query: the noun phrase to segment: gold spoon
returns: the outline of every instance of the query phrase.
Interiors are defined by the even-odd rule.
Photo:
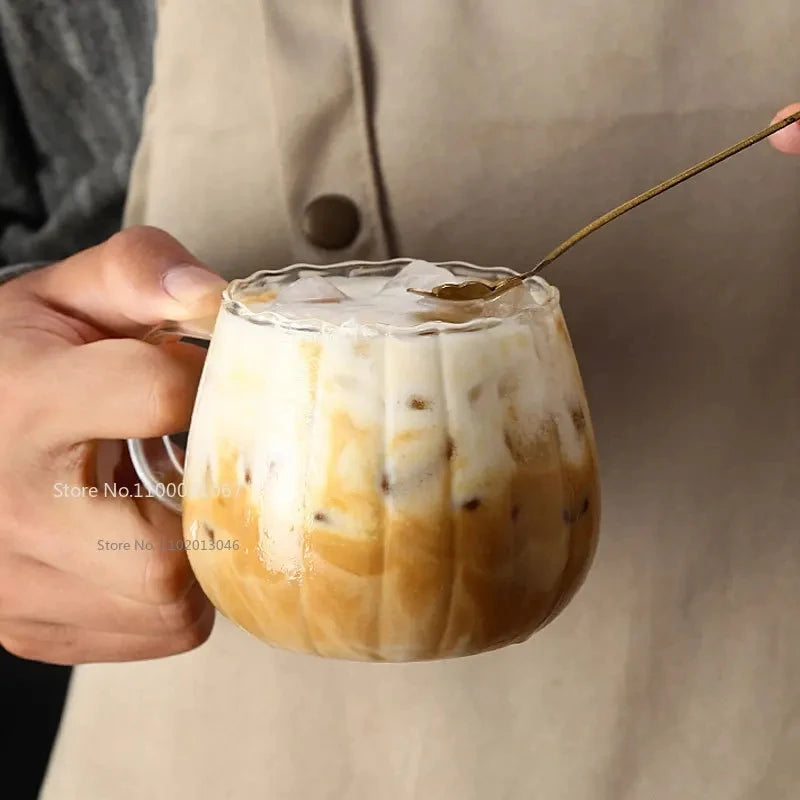
[[[410,288],[409,292],[442,300],[471,301],[497,296],[523,283],[523,281],[535,275],[557,258],[587,236],[628,211],[764,139],[793,123],[800,121],[800,110],[748,138],[705,160],[652,188],[603,215],[576,233],[553,250],[529,271],[494,283],[472,280],[456,284],[448,283],[437,286],[429,291]]]

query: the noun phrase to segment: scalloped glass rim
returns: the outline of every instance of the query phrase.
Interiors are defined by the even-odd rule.
[[[299,263],[275,269],[262,269],[247,277],[233,280],[222,292],[223,309],[251,323],[307,331],[317,331],[326,329],[349,330],[362,334],[396,332],[417,334],[431,332],[460,331],[482,329],[530,312],[551,311],[559,306],[560,296],[558,289],[539,276],[527,278],[523,285],[534,284],[545,292],[545,298],[536,305],[527,307],[514,314],[491,316],[478,316],[466,322],[428,321],[406,326],[386,323],[360,322],[336,324],[310,317],[299,319],[289,318],[268,308],[257,311],[250,309],[241,299],[255,287],[264,289],[288,276],[305,272],[323,273],[333,271],[350,276],[381,274],[393,269],[400,269],[418,259],[399,258],[381,261],[355,260],[324,265]],[[476,280],[502,279],[520,274],[508,267],[484,267],[461,261],[430,262],[451,270],[457,277]],[[457,307],[462,310],[473,305],[487,305],[493,302],[492,297],[473,301],[431,300],[426,303],[431,307]]]

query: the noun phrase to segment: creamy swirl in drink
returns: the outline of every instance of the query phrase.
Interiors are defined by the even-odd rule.
[[[466,304],[431,300],[406,291],[469,278],[505,277],[457,266],[447,269],[414,261],[404,267],[366,265],[290,272],[237,285],[218,318],[192,421],[184,482],[184,529],[187,537],[206,544],[188,553],[199,582],[220,611],[251,634],[279,647],[337,658],[380,661],[407,661],[463,656],[522,641],[556,615],[578,588],[595,549],[599,516],[595,447],[583,388],[555,290],[538,278],[494,300]]]

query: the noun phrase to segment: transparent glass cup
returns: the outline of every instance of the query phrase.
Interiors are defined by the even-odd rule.
[[[300,275],[317,273],[336,280],[369,276],[386,280],[410,262],[402,259],[378,263],[354,262],[323,267],[303,265],[259,273],[228,285],[216,320],[161,326],[150,340],[181,336],[211,339],[192,419],[185,458],[168,440],[129,441],[133,462],[146,489],[182,515],[187,556],[202,588],[221,614],[259,639],[287,650],[349,660],[403,662],[467,656],[524,641],[561,612],[581,585],[597,547],[600,507],[595,443],[583,386],[555,288],[535,277],[525,283],[523,304],[499,307],[437,301],[413,324],[337,324],[283,317],[262,303]],[[461,279],[500,279],[514,273],[450,261],[442,264]]]

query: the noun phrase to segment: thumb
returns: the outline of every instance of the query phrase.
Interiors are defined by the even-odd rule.
[[[222,290],[228,283],[203,265],[173,237],[158,228],[138,227],[120,232],[103,243],[31,275],[30,289],[43,300],[71,315],[84,320],[108,332],[125,336],[138,336],[146,329],[165,320],[179,321],[214,315],[218,309]]]
[[[772,145],[779,151],[784,153],[800,155],[800,123],[795,123],[772,135],[769,140]],[[773,123],[777,122],[800,110],[800,103],[794,103],[781,110],[773,119]]]

